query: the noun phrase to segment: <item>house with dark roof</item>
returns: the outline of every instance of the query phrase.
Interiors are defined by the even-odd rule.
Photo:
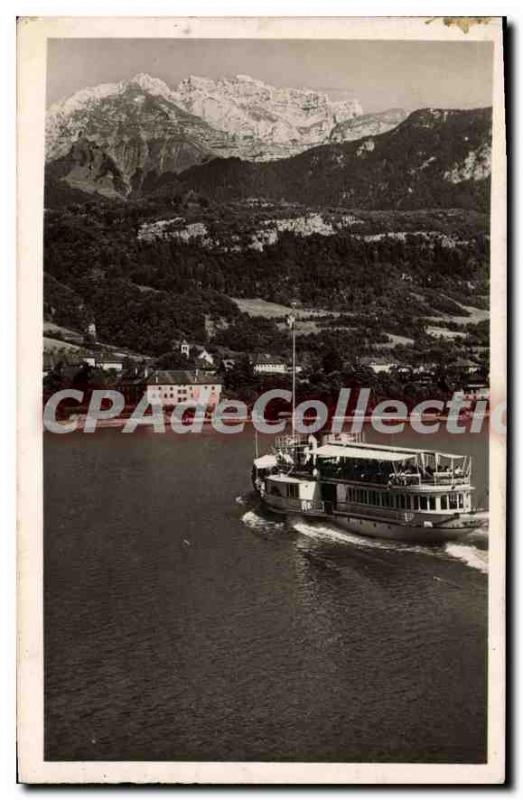
[[[252,358],[251,360],[253,367],[254,373],[258,375],[263,374],[269,375],[280,374],[285,374],[287,371],[287,367],[286,363],[282,358],[268,354],[259,354]]]
[[[470,359],[464,358],[459,357],[452,363],[448,365],[449,372],[454,373],[465,373],[471,375],[476,373],[478,369],[478,364]]]
[[[66,355],[64,360],[71,366],[81,366],[85,364],[93,368],[100,369],[106,372],[111,372],[122,373],[124,368],[124,357],[109,351],[85,350],[81,349],[70,354]]]
[[[219,402],[223,383],[222,378],[214,372],[195,369],[197,370],[154,370],[145,380],[145,385],[148,401],[152,404],[160,404],[164,406],[174,406],[180,404],[192,404],[202,402],[205,398],[207,406],[214,406]]]
[[[369,368],[376,374],[383,373],[389,373],[393,368],[397,366],[397,363],[394,359],[385,357],[379,358],[365,356],[359,359],[360,364]]]

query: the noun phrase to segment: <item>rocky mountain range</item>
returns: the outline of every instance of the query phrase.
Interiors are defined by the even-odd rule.
[[[189,136],[193,135],[191,124],[195,116],[221,135],[213,135],[208,130],[206,144],[218,155],[236,155],[261,160],[292,155],[308,147],[324,143],[336,126],[363,114],[358,100],[331,101],[326,94],[314,90],[273,87],[244,74],[216,80],[191,75],[172,90],[161,80],[142,73],[119,83],[101,85],[79,91],[64,101],[52,105],[48,111],[46,127],[48,157],[52,159],[65,155],[71,140],[87,127],[93,127],[93,133],[103,134],[96,122],[101,113],[109,114],[118,122],[121,111],[127,104],[129,114],[134,120],[145,104],[161,109],[167,120],[173,118],[179,123],[184,122]],[[144,117],[141,128],[142,138],[149,138],[148,123],[155,121]]]
[[[46,117],[46,150],[48,162],[53,164],[52,174],[73,189],[111,196],[126,196],[147,186],[149,176],[156,178],[166,173],[176,173],[214,158],[238,157],[252,161],[266,161],[289,157],[321,144],[349,140],[388,129],[405,118],[402,111],[363,115],[358,100],[331,101],[326,94],[314,90],[274,87],[244,75],[216,80],[190,76],[173,89],[161,80],[140,73],[129,80],[85,89],[50,107]]]
[[[371,208],[465,207],[486,210],[490,164],[491,110],[487,109],[460,111],[426,109],[407,114],[398,108],[375,114],[364,114],[357,100],[333,102],[324,94],[311,90],[274,88],[242,74],[230,79],[186,78],[172,90],[162,81],[140,73],[130,80],[83,90],[48,110],[46,127],[48,196],[63,194],[70,201],[94,193],[116,198],[135,197],[144,193],[195,190],[217,201],[262,196],[272,200]]]

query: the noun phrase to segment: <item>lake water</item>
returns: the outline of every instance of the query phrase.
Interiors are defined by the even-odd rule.
[[[486,756],[487,537],[477,533],[471,541],[437,546],[406,545],[345,535],[329,524],[271,517],[261,510],[250,488],[253,436],[161,435],[146,431],[129,436],[110,429],[94,433],[45,436],[45,596],[46,758],[50,760],[172,760],[482,762]],[[485,438],[479,436],[423,437],[423,446],[474,454],[478,497],[485,492],[487,459]],[[393,444],[421,444],[419,439],[395,436]]]

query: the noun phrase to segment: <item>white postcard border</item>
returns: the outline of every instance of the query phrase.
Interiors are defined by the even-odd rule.
[[[466,784],[501,783],[504,778],[505,724],[505,589],[506,441],[490,434],[490,504],[491,529],[497,533],[489,554],[488,753],[488,763],[480,765],[434,764],[341,764],[222,762],[47,762],[43,760],[44,711],[43,706],[43,533],[41,344],[43,333],[42,300],[42,261],[44,130],[47,38],[73,37],[152,38],[288,38],[492,41],[494,48],[493,146],[491,220],[491,382],[493,402],[506,398],[506,170],[502,35],[501,18],[492,18],[485,24],[474,24],[466,33],[456,25],[448,26],[439,18],[202,18],[20,18],[18,35],[18,485],[18,744],[20,781],[27,783],[108,783],[333,784],[393,783],[410,784]]]

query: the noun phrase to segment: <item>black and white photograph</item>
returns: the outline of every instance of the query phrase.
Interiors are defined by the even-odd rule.
[[[94,19],[19,19],[19,263],[21,354],[19,592],[22,647],[19,651],[19,766],[21,782],[340,783],[500,783],[504,774],[504,629],[506,389],[505,143],[502,18],[237,19]]]

